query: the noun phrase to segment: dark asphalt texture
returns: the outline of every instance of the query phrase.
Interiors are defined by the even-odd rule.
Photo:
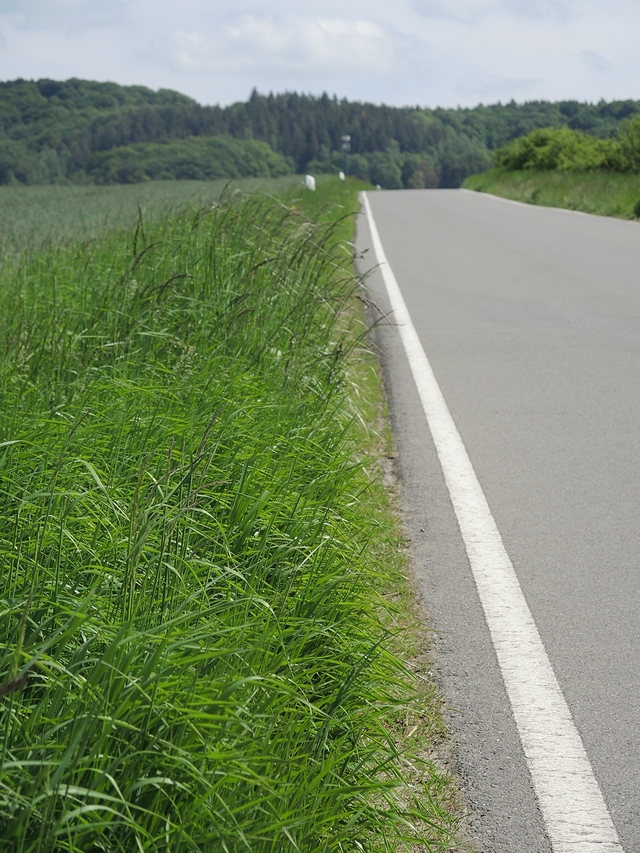
[[[640,853],[640,224],[514,203],[459,189],[371,192],[369,199],[386,255],[481,484],[583,742],[626,853]],[[436,671],[447,703],[455,764],[468,810],[468,830],[478,853],[548,853],[551,848],[544,829],[451,504],[397,330],[383,322],[374,334],[382,355],[398,454],[398,465],[415,566],[429,624],[434,628]],[[356,244],[366,250],[361,269],[371,268],[373,251],[365,216],[359,216]],[[388,311],[381,275],[371,274],[369,292]]]

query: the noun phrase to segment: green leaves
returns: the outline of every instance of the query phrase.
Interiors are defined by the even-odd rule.
[[[618,158],[617,169],[620,171],[640,173],[640,115],[636,115],[634,118],[623,124],[618,135]]]
[[[595,137],[587,133],[566,128],[545,128],[535,130],[527,135],[516,139],[496,151],[495,158],[496,165],[510,171],[523,170],[574,172],[586,172],[600,170],[610,170],[616,172],[640,172],[640,115],[620,125],[617,139]]]
[[[527,169],[547,171],[572,171],[583,172],[611,167],[616,151],[616,143],[610,139],[600,139],[583,132],[564,128],[546,128],[535,130],[526,136],[516,139],[496,152],[495,158],[496,166],[512,170],[523,170]]]

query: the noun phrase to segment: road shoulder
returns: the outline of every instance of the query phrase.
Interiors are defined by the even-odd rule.
[[[445,720],[450,736],[452,768],[458,778],[466,812],[463,835],[479,853],[513,853],[514,849],[548,853],[551,849],[541,817],[470,570],[451,503],[397,331],[383,318],[372,335],[381,359],[398,456],[396,462],[400,486],[400,500],[410,542],[411,563],[425,621],[433,630],[434,671],[445,702]],[[364,215],[358,218],[356,245],[365,252],[359,263],[360,272],[369,273],[368,286],[370,297],[386,315],[389,311],[380,274],[375,272],[371,239]]]

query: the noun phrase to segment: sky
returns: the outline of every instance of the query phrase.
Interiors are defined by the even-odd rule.
[[[74,77],[179,90],[204,104],[226,104],[246,99],[254,87],[261,92],[299,91],[388,104],[453,107],[511,101],[575,99],[592,102],[640,97],[640,0],[273,0],[261,3],[248,0],[0,0],[0,80]]]

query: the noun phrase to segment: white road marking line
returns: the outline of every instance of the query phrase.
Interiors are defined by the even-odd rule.
[[[413,324],[397,282],[385,255],[367,196],[362,193],[375,253],[432,436],[458,521],[474,578],[548,834],[555,853],[622,853],[622,848],[580,737],[561,690],[481,487]]]
[[[464,188],[460,188],[462,192],[485,196],[491,199],[531,209],[544,210],[549,210],[589,217],[601,215],[595,214],[590,214],[583,211],[578,211],[566,208],[562,208],[545,205],[538,205],[506,198],[491,193],[474,191]],[[612,217],[604,217],[609,219]]]

